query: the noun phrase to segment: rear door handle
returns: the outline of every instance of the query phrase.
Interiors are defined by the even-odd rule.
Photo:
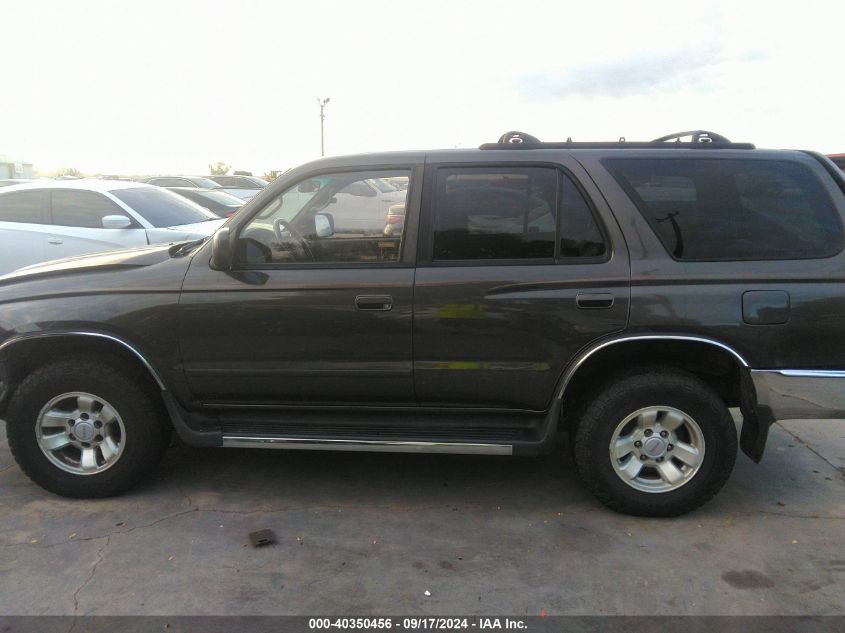
[[[393,299],[391,295],[358,295],[355,299],[355,305],[358,310],[375,311],[388,311],[392,309]]]
[[[58,245],[63,244],[63,239],[58,237],[48,237],[47,242],[50,244]]]
[[[614,295],[607,293],[578,293],[576,296],[576,304],[578,308],[585,309],[607,309],[612,307],[614,303]]]

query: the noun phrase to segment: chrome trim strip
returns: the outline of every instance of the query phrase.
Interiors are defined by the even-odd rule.
[[[18,335],[4,341],[0,346],[0,355],[7,348],[18,342],[36,338],[44,338],[58,336],[85,336],[102,338],[110,340],[119,344],[134,354],[142,363],[150,373],[162,391],[166,391],[166,386],[158,373],[149,362],[135,347],[123,340],[112,335],[102,333],[81,331],[57,331],[53,332],[41,332]]]
[[[513,449],[512,445],[479,443],[382,440],[330,439],[310,438],[235,436],[224,436],[222,446],[227,447],[287,449],[292,450],[329,450],[352,451],[383,452],[455,453],[467,454],[512,455]]]
[[[836,378],[845,379],[845,371],[833,370],[805,370],[775,370],[779,373],[785,376],[800,377],[807,377],[811,378],[815,377],[822,378]],[[767,371],[765,370],[753,370],[756,371]]]
[[[845,418],[845,371],[835,370],[805,370],[773,369],[771,370],[751,370],[751,377],[755,387],[758,404],[769,408],[775,420],[800,419],[820,419]]]
[[[709,344],[728,352],[745,368],[750,368],[749,364],[742,355],[732,348],[716,340],[696,336],[680,335],[630,335],[600,342],[585,351],[565,372],[560,389],[557,394],[558,399],[562,398],[566,388],[578,369],[595,353],[605,348],[618,343],[647,340],[676,340]]]

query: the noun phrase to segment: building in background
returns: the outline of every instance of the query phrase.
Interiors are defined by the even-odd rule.
[[[7,179],[30,179],[34,177],[33,167],[32,163],[11,159],[13,158],[0,154],[0,178]]]

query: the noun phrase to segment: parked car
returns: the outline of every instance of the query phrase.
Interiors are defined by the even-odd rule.
[[[28,183],[33,181],[33,179],[0,179],[0,187],[5,187],[15,185]]]
[[[208,189],[222,189],[220,185],[207,177],[199,176],[155,176],[146,178],[139,181],[144,183],[162,187],[190,187]]]
[[[392,237],[397,235],[401,236],[404,231],[404,225],[406,206],[404,202],[391,205],[388,209],[385,225],[383,231],[384,237]]]
[[[408,192],[396,188],[381,178],[367,178],[352,182],[334,193],[328,204],[344,208],[347,212],[334,218],[333,231],[339,234],[365,232],[372,235],[384,233],[385,224],[388,220],[389,210],[398,203],[403,206]],[[296,191],[290,193],[286,202],[292,210],[298,210],[330,181],[330,177],[317,176],[299,184]]]
[[[643,143],[543,143],[517,132],[478,149],[378,154],[325,159],[290,170],[207,240],[84,258],[15,272],[0,279],[0,406],[12,453],[24,472],[46,489],[66,496],[95,497],[118,494],[144,478],[165,449],[171,429],[194,446],[529,455],[549,452],[560,433],[569,434],[578,474],[598,499],[619,512],[664,517],[690,511],[713,497],[729,479],[739,446],[755,462],[763,457],[769,426],[778,419],[845,417],[845,280],[845,177],[827,157],[811,152],[759,150],[712,133],[694,132]],[[341,195],[393,176],[409,178],[402,235],[385,236],[381,197]],[[730,407],[743,413],[740,442]],[[371,219],[353,230],[346,217]]]
[[[258,194],[264,188],[268,185],[268,182],[258,177],[241,175],[223,175],[221,176],[210,176],[210,179],[217,183],[228,193],[244,200],[248,200]]]
[[[243,200],[227,193],[223,190],[214,190],[186,187],[167,187],[167,189],[188,199],[202,206],[221,218],[227,218],[233,215],[244,204]]]
[[[159,243],[170,243],[210,235],[222,222],[215,214],[168,191],[135,182],[92,180],[55,181],[41,180],[0,189],[0,274],[40,262],[100,251]]]

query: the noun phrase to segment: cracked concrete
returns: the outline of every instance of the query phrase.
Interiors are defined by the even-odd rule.
[[[14,468],[5,441],[0,442],[0,614],[103,615],[146,614],[435,614],[440,613],[587,614],[814,614],[843,614],[845,602],[845,421],[805,421],[775,425],[763,464],[755,465],[742,455],[725,490],[702,510],[673,520],[636,519],[607,512],[579,486],[565,446],[543,458],[326,453],[172,448],[149,483],[121,498],[94,501],[68,500],[45,493]],[[275,530],[279,544],[256,550],[247,545],[247,533],[265,527]]]

